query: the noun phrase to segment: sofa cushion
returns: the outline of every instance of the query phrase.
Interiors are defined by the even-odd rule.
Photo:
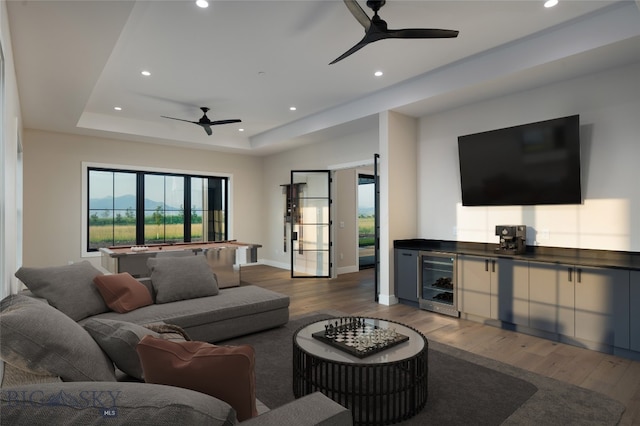
[[[97,383],[55,383],[13,387],[0,390],[0,402],[3,425],[88,425],[92,424],[105,425],[151,425],[158,426],[181,425],[195,425],[228,426],[236,424],[235,411],[226,403],[203,393],[168,386],[131,382]]]
[[[238,287],[221,289],[218,295],[214,296],[178,301],[166,304],[155,304],[123,314],[119,314],[111,311],[95,316],[95,318],[115,319],[140,324],[146,324],[159,321],[177,325],[183,328],[193,340],[213,342],[263,330],[285,324],[288,320],[289,296],[253,285],[247,285]]]
[[[212,342],[258,331],[284,324],[288,321],[289,297],[280,293],[252,285],[231,288],[221,289],[218,295],[207,297],[178,301],[167,304],[155,304],[123,314],[108,312],[94,316],[98,318],[116,319],[141,324],[160,321],[180,326],[188,333],[191,339]]]
[[[227,402],[236,410],[238,420],[242,421],[257,415],[255,392],[255,355],[252,346],[242,345],[233,347],[217,346],[203,342],[174,342],[155,338],[151,336],[145,336],[138,345],[137,349],[142,365],[146,382],[176,386],[202,392]]]
[[[84,328],[88,331],[91,336],[119,369],[130,376],[142,380],[143,376],[140,360],[136,351],[136,347],[139,342],[144,336],[149,335],[160,338],[160,334],[153,331],[140,325],[121,321],[104,319],[97,319],[91,318],[83,323]]]
[[[108,307],[112,310],[119,313],[125,313],[152,304],[153,302],[151,295],[146,286],[135,279],[131,274],[125,272],[116,274],[96,276],[93,281]]]
[[[53,306],[76,321],[94,315],[109,311],[109,310],[93,281],[94,277],[103,274],[87,261],[84,261],[68,265],[36,268],[32,267],[21,267],[14,275],[36,296],[45,299]]]
[[[158,304],[209,296],[217,295],[219,291],[216,279],[204,256],[195,256],[150,258],[147,263],[151,273],[151,279],[155,294],[155,299]]]
[[[52,375],[61,377],[64,381],[115,381],[113,364],[87,332],[77,323],[67,316],[44,302],[22,295],[11,295],[0,302],[0,333],[2,337],[0,352],[2,360],[20,369],[42,375]]]

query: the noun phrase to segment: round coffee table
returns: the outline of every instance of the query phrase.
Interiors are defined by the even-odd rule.
[[[299,329],[293,336],[293,391],[296,398],[313,392],[319,391],[352,411],[354,424],[359,425],[379,425],[396,423],[407,419],[415,415],[424,408],[427,400],[428,374],[428,342],[425,336],[416,330],[398,322],[372,318],[358,318],[369,325],[383,329],[395,329],[397,333],[409,337],[406,341],[368,356],[361,357],[314,337],[313,333],[322,334],[327,330],[326,326],[336,323],[337,318],[315,321]]]

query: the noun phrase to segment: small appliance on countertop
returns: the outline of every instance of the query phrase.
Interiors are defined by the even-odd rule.
[[[508,254],[524,254],[526,251],[526,225],[497,225],[495,229],[495,235],[500,237],[499,245],[495,252],[498,252]]]

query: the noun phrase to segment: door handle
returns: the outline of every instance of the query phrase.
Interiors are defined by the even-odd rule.
[[[492,272],[495,273],[496,271],[496,261],[494,260],[492,260]]]
[[[568,269],[568,281],[571,282],[572,282],[573,278],[573,269],[574,268],[570,267]]]
[[[487,259],[485,259],[485,271],[488,272],[489,270],[488,264],[489,266],[489,260]]]
[[[292,240],[295,240],[293,241],[297,240],[298,234],[298,233],[294,231],[292,234]]]

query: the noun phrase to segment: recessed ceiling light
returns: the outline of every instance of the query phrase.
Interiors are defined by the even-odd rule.
[[[117,106],[116,107],[115,105],[114,110],[119,111],[123,110],[122,109],[121,107]]]
[[[238,131],[240,132],[242,132],[246,129],[242,128],[239,128]]]
[[[546,0],[544,4],[545,9],[546,8],[550,8],[555,6],[558,4],[558,0]]]
[[[291,106],[289,109],[292,111],[296,111],[298,109],[294,106]]]
[[[201,8],[207,8],[209,5],[208,1],[204,0],[197,0],[196,3],[197,6]]]
[[[152,74],[149,72],[150,71],[144,70],[140,73],[144,76],[149,76]]]
[[[374,76],[379,77],[383,75],[384,73],[381,71],[376,71],[374,74]]]

